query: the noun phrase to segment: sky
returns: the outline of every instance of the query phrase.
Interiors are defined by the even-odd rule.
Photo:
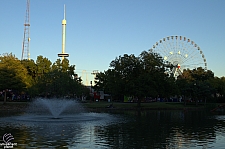
[[[66,6],[66,18],[67,22],[66,29],[66,53],[69,53],[69,57],[70,65],[75,65],[77,74],[84,80],[84,84],[89,85],[90,81],[94,81],[94,77],[91,73],[95,70],[99,72],[109,69],[110,62],[120,55],[129,54],[133,54],[137,56],[143,51],[149,50],[156,42],[165,37],[174,35],[183,36],[189,38],[199,45],[205,56],[207,64],[207,69],[213,71],[216,76],[220,77],[225,76],[225,16],[225,0],[123,0],[30,0],[30,58],[36,61],[37,56],[41,55],[47,58],[53,63],[58,59],[57,54],[62,52],[62,24],[64,3]],[[7,53],[13,53],[17,58],[21,59],[22,53],[22,44],[23,38],[26,7],[26,0],[0,0],[0,16],[1,20],[0,27],[1,30],[0,35],[0,54]]]

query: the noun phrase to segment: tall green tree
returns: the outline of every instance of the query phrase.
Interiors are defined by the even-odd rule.
[[[34,80],[31,81],[35,81],[37,76],[37,66],[34,61],[35,60],[30,59],[32,60],[30,60],[24,59],[26,60],[21,60],[21,62],[27,70],[28,71],[28,75]]]
[[[57,59],[56,62],[54,62],[52,66],[52,70],[56,70],[64,72],[68,71],[69,67],[70,67],[69,62],[70,61],[66,58],[62,60],[61,59]]]
[[[165,93],[166,89],[163,87],[170,82],[171,84],[171,79],[168,79],[169,75],[165,73],[168,69],[163,60],[159,55],[150,51],[144,51],[137,57],[132,54],[131,55],[125,54],[117,58],[110,63],[110,69],[102,73],[97,74],[95,88],[101,89],[100,88],[104,89],[108,91],[113,95],[121,96],[124,95],[137,97],[138,101],[138,105],[139,107],[142,99],[147,96],[150,97],[154,97],[166,95]]]
[[[75,65],[70,65],[68,59],[65,59],[61,61],[62,60],[58,59],[54,62],[49,70],[40,77],[39,77],[38,81],[36,85],[36,88],[38,88],[38,92],[45,96],[55,96],[60,97],[73,94],[74,96],[74,94],[79,95],[77,94],[82,94],[81,92],[83,91],[83,87],[81,83],[81,79],[79,78],[75,72]],[[40,60],[41,62],[45,61],[46,63],[46,60],[41,60],[44,58],[40,58],[39,62]],[[42,62],[41,65],[42,66],[43,66]],[[38,65],[37,65],[38,67],[40,66]]]
[[[225,100],[225,77],[220,77],[222,78],[216,77],[213,78],[208,81],[209,83],[213,88],[213,92],[212,92],[214,99],[218,102],[224,102]]]
[[[167,61],[164,61],[160,55],[151,51],[143,51],[140,55],[141,64],[143,68],[142,71],[142,75],[145,75],[142,77],[141,75],[141,78],[146,78],[140,83],[145,84],[146,84],[146,89],[150,89],[147,91],[144,92],[149,94],[147,95],[153,97],[159,96],[164,97],[169,97],[175,94],[176,92],[175,79],[167,72],[171,72],[171,68],[170,65],[168,65]]]
[[[56,70],[64,72],[69,72],[67,73],[71,75],[69,76],[76,78],[78,77],[76,73],[75,72],[75,65],[71,65],[69,64],[69,60],[65,58],[64,60],[58,59],[52,64],[52,69],[53,71]]]
[[[38,56],[36,61],[37,69],[37,74],[38,76],[42,76],[42,75],[51,71],[51,67],[52,63],[49,59],[40,55],[41,56]]]
[[[30,80],[28,74],[27,69],[22,65],[20,60],[19,60],[11,53],[9,54],[7,53],[0,56],[0,90],[5,90],[10,89],[18,91],[24,91],[31,86]]]
[[[197,68],[192,70],[188,69],[183,71],[182,75],[179,76],[176,81],[180,90],[180,93],[185,97],[191,98],[196,101],[196,104],[198,104],[198,101],[201,100],[206,100],[206,98],[209,98],[212,93],[213,88],[209,82],[209,80],[213,79],[214,77],[214,73],[210,70],[206,70],[200,67]]]

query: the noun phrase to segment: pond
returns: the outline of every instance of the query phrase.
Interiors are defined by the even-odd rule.
[[[222,113],[211,113],[207,111],[159,111],[151,110],[147,111],[129,111],[98,113],[93,112],[83,113],[75,118],[73,115],[62,116],[62,119],[52,119],[47,116],[44,118],[40,115],[36,117],[26,114],[10,116],[0,116],[0,146],[4,147],[6,143],[7,139],[9,143],[13,144],[12,148],[60,148],[71,149],[75,148],[80,149],[106,149],[110,148],[127,149],[152,149],[150,148],[167,149],[202,149],[213,148],[217,149],[224,148],[225,132],[225,115]],[[3,138],[7,135],[11,135],[11,140],[7,138]]]

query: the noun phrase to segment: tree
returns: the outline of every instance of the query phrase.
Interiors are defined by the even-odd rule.
[[[139,86],[139,84],[137,84],[137,80],[140,74],[141,67],[139,58],[134,56],[135,55],[130,55],[124,54],[124,56],[120,56],[110,63],[110,67],[113,68],[114,75],[117,79],[115,80],[117,84],[114,85],[119,85],[119,83],[121,87],[119,88],[123,87],[121,91],[122,91],[123,95],[132,96],[137,96],[137,92],[135,92],[136,90]]]
[[[67,72],[69,69],[70,65],[69,64],[69,60],[65,58],[65,60],[64,58],[61,62],[61,59],[57,59],[56,62],[54,62],[52,66],[52,70],[56,70],[64,72]]]
[[[61,97],[72,94],[83,94],[81,93],[83,89],[83,88],[81,84],[81,80],[77,75],[75,72],[75,65],[71,65],[70,67],[69,61],[68,59],[64,59],[62,62],[60,59],[57,59],[47,71],[48,72],[44,73],[41,77],[39,77],[36,87],[38,88],[38,92],[45,96],[47,95],[50,96],[54,96]],[[40,66],[46,66],[44,63],[50,64],[51,63],[47,61],[49,60],[45,60],[41,57],[40,59],[39,57]]]
[[[131,55],[125,54],[117,58],[110,63],[110,69],[102,73],[97,74],[96,79],[96,83],[95,88],[108,90],[112,95],[116,96],[120,96],[124,95],[138,97],[138,105],[139,107],[141,102],[146,96],[151,97],[157,97],[159,94],[164,95],[166,90],[163,86],[172,80],[168,78],[169,76],[164,72],[168,69],[163,60],[159,55],[150,51],[144,51],[137,57],[132,54]]]
[[[51,65],[52,65],[51,61],[47,58],[45,56],[45,58],[42,56],[38,56],[36,61],[37,69],[37,75],[40,76],[41,76],[45,73],[47,73],[51,71]]]
[[[72,78],[69,74],[68,72],[64,72],[56,70],[55,70],[53,71],[52,71],[43,75],[39,80],[37,85],[39,86],[39,93],[40,93],[45,96],[50,96],[63,97],[69,95],[75,95],[73,94],[81,95],[82,89],[82,84],[76,78]]]
[[[181,93],[183,97],[187,97],[187,96],[195,100],[197,105],[199,100],[206,100],[211,94],[213,89],[209,82],[209,80],[214,78],[214,75],[212,71],[203,69],[204,68],[198,67],[197,69],[193,69],[193,70],[188,69],[183,71],[182,75],[178,76],[177,81],[176,81],[180,90],[180,94]]]
[[[3,54],[0,58],[0,90],[5,90],[10,89],[18,91],[22,91],[25,90],[31,86],[30,81],[28,78],[30,76],[26,75],[28,74],[27,70],[21,63],[12,53],[9,54],[5,53],[7,54]],[[4,102],[6,102],[5,99]]]
[[[213,88],[212,93],[215,99],[217,99],[217,102],[224,102],[225,88],[225,77],[220,77],[222,78],[216,77],[213,78],[208,81],[209,83]]]
[[[140,54],[141,63],[143,68],[143,71],[143,78],[146,78],[142,81],[144,85],[145,84],[146,84],[145,88],[148,89],[146,92],[148,96],[155,97],[159,96],[164,97],[169,97],[174,94],[176,90],[175,87],[175,82],[174,77],[173,77],[169,74],[168,73],[171,69],[167,62],[163,60],[161,56],[158,54],[151,51],[145,51]]]
[[[23,59],[25,60],[21,60],[21,62],[27,70],[28,72],[28,74],[32,80],[31,81],[31,82],[35,82],[36,81],[37,73],[37,66],[34,61],[35,60],[30,59],[32,60]]]
[[[78,77],[76,73],[75,72],[75,65],[71,65],[69,64],[69,60],[65,58],[62,62],[60,59],[55,60],[57,61],[53,63],[52,68],[53,71],[56,70],[64,72],[68,72],[68,73],[71,77],[76,78]]]
[[[225,77],[221,77],[220,79],[219,92],[223,100],[222,102],[224,102],[225,100],[224,101],[225,93]]]

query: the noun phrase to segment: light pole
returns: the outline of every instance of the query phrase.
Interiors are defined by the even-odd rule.
[[[8,89],[5,89],[4,92],[5,92],[4,97],[4,104],[6,104],[7,93]]]
[[[92,92],[92,81],[90,81],[91,86],[90,89],[91,94]]]

